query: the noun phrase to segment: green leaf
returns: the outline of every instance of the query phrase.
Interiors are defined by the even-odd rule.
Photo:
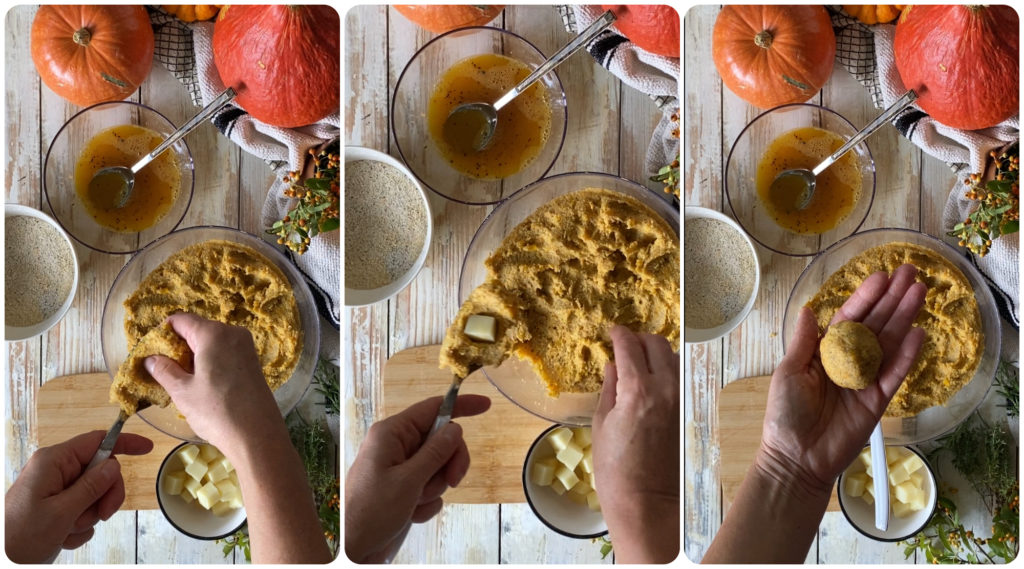
[[[306,180],[305,185],[308,189],[314,190],[325,191],[330,189],[331,184],[331,180],[326,178],[311,178]]]
[[[340,225],[340,219],[336,217],[332,217],[321,221],[319,228],[320,232],[324,233],[332,231],[339,229]]]

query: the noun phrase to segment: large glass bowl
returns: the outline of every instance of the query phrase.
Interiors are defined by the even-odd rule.
[[[297,365],[291,377],[273,393],[283,417],[290,412],[302,398],[311,383],[319,352],[319,319],[314,300],[300,272],[286,257],[262,239],[241,231],[227,227],[199,226],[172,232],[147,246],[130,260],[118,274],[106,299],[101,320],[101,341],[104,361],[112,379],[129,352],[124,328],[125,310],[123,302],[138,288],[141,281],[171,255],[190,245],[215,239],[228,241],[251,247],[263,255],[281,269],[293,289],[302,329],[302,349]],[[153,406],[138,412],[142,419],[158,430],[170,436],[193,442],[206,442],[197,436],[173,404],[163,408]]]
[[[660,194],[629,180],[606,174],[594,173],[568,173],[543,179],[521,190],[500,204],[484,221],[472,239],[463,263],[459,287],[459,302],[464,302],[472,291],[486,280],[487,272],[484,262],[514,228],[539,207],[559,196],[587,188],[600,188],[618,192],[636,198],[662,216],[678,235],[680,225],[679,212]],[[510,357],[498,367],[485,367],[482,371],[491,383],[505,396],[526,411],[552,422],[576,426],[589,426],[598,403],[599,393],[563,393],[557,398],[550,397],[543,381],[534,371],[531,365],[515,357]]]
[[[915,416],[899,418],[883,417],[882,426],[887,444],[908,445],[930,440],[953,429],[968,417],[983,401],[992,383],[999,359],[1001,336],[1001,325],[994,299],[983,277],[967,259],[951,246],[933,237],[913,230],[885,228],[866,231],[847,238],[829,248],[811,262],[799,277],[787,301],[783,326],[784,345],[788,345],[793,333],[799,309],[812,299],[827,279],[853,257],[872,247],[895,242],[907,242],[928,248],[948,260],[964,274],[973,289],[980,313],[982,330],[984,334],[984,350],[978,367],[972,379],[943,406],[936,406],[926,409]]]
[[[862,185],[859,198],[849,213],[832,229],[821,234],[799,234],[783,228],[768,213],[757,192],[756,179],[758,165],[770,144],[782,134],[800,127],[816,127],[832,132],[847,140],[857,133],[858,129],[845,118],[828,108],[811,104],[788,104],[765,111],[752,120],[741,132],[732,146],[727,159],[725,182],[726,197],[734,217],[753,239],[770,250],[790,256],[812,256],[843,238],[855,233],[864,222],[872,204],[875,191],[875,168],[873,159],[866,143],[862,142],[852,149],[861,165]]]
[[[551,107],[551,123],[548,139],[538,155],[518,173],[500,180],[482,180],[469,177],[452,168],[439,153],[428,129],[427,118],[428,103],[436,85],[445,71],[454,64],[471,56],[492,53],[499,54],[518,60],[532,69],[539,67],[547,58],[539,49],[517,34],[493,27],[469,27],[455,30],[434,38],[420,49],[407,64],[396,82],[391,111],[391,127],[399,155],[425,187],[450,200],[471,205],[484,205],[497,203],[517,190],[542,177],[550,170],[562,147],[566,131],[567,117],[565,93],[555,72],[546,73],[539,81],[546,89]]]
[[[152,108],[130,101],[118,101],[97,104],[83,109],[71,117],[56,134],[47,151],[43,165],[43,187],[46,200],[57,221],[74,239],[87,247],[103,253],[120,254],[134,253],[152,241],[173,231],[182,221],[190,205],[194,188],[194,167],[191,153],[184,140],[180,140],[166,151],[175,155],[182,179],[177,195],[169,210],[150,227],[140,232],[119,232],[97,223],[84,207],[75,191],[74,180],[75,165],[88,142],[99,132],[112,127],[130,124],[150,129],[166,137],[178,129],[168,118]]]

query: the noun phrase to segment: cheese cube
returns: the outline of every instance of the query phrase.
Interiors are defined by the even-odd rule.
[[[226,467],[221,460],[218,459],[210,465],[210,467],[207,473],[209,480],[216,483],[222,480],[228,479],[229,473]]]
[[[567,493],[568,498],[573,502],[582,505],[587,505],[587,499],[585,494],[578,493],[571,491]]]
[[[890,469],[888,478],[891,486],[895,487],[909,480],[909,473],[904,469],[894,464],[892,464]]]
[[[893,494],[897,501],[908,504],[918,498],[918,494],[922,492],[919,488],[915,487],[912,481],[909,480],[897,485],[893,489]]]
[[[187,466],[193,462],[200,453],[199,447],[193,444],[189,444],[181,448],[177,454],[183,465]]]
[[[586,474],[586,479],[589,485],[596,491],[596,482],[595,484],[596,479],[595,474],[593,472]]]
[[[493,316],[475,314],[468,317],[464,329],[464,333],[471,338],[479,341],[492,343],[496,340],[497,328],[497,321]]]
[[[580,448],[584,449],[588,447],[592,444],[591,429],[587,427],[579,427],[571,429],[573,433],[573,442],[577,444]]]
[[[563,427],[558,427],[549,433],[546,438],[549,443],[556,453],[566,447],[572,439],[572,432],[569,428]]]
[[[911,505],[898,501],[894,501],[896,502],[891,503],[892,510],[895,516],[899,518],[903,518],[913,513],[914,510],[912,509]]]
[[[237,509],[243,507],[243,501],[240,493],[238,496],[229,501],[230,506],[234,509]]]
[[[213,483],[207,482],[196,493],[196,498],[204,508],[209,509],[220,500],[220,493],[216,486]]]
[[[220,502],[228,502],[237,496],[240,496],[240,492],[237,486],[228,479],[215,483],[215,484],[220,494]]]
[[[237,472],[232,468],[229,472],[229,478],[235,485],[240,487],[240,485],[238,479]]]
[[[570,470],[574,470],[583,457],[583,450],[573,442],[569,442],[565,447],[557,452],[556,456],[557,460],[566,466]]]
[[[179,495],[183,501],[187,504],[192,503],[195,499],[193,494],[187,491],[182,491]]]
[[[580,480],[572,487],[571,492],[583,495],[586,495],[593,491],[589,484],[584,480]]]
[[[185,479],[184,486],[186,492],[184,493],[189,495],[194,499],[199,489],[202,485],[198,480],[193,478],[189,476]]]
[[[865,470],[870,471],[871,467],[871,457],[870,448],[865,448],[858,456],[858,461],[864,466]]]
[[[885,449],[886,460],[888,465],[891,465],[898,460],[902,458],[902,452],[900,448],[887,446]]]
[[[228,502],[220,501],[216,503],[211,507],[212,513],[217,516],[224,516],[229,514],[235,510]]]
[[[925,508],[928,502],[926,492],[922,489],[913,500],[909,504],[914,511],[918,511]]]
[[[550,487],[556,494],[560,495],[564,495],[567,491],[561,481],[560,482],[556,477],[550,486]]]
[[[872,493],[868,491],[871,487],[870,485],[866,487],[864,494],[860,497],[869,505],[873,505],[874,499]]]
[[[200,454],[201,458],[208,463],[210,463],[221,456],[221,454],[218,449],[212,445],[206,444],[199,446]]]
[[[573,471],[567,468],[564,464],[560,464],[556,469],[554,476],[562,485],[565,490],[572,489],[579,480]]]
[[[844,488],[847,494],[852,497],[859,497],[864,494],[867,478],[864,473],[859,473],[852,475],[847,475],[844,479]]]
[[[584,472],[589,473],[593,473],[593,462],[592,447],[587,447],[583,452],[583,456],[580,463]]]
[[[917,454],[911,453],[910,455],[903,459],[898,464],[898,466],[904,469],[908,474],[912,474],[916,472],[924,466],[923,462]]]
[[[170,495],[179,495],[183,492],[186,475],[184,471],[173,471],[175,472],[170,472],[164,476],[164,480],[163,487],[165,492]]]
[[[589,508],[594,511],[601,511],[600,502],[599,504],[598,496],[596,492],[592,492],[587,495],[587,503]]]
[[[208,464],[200,458],[196,458],[185,468],[185,472],[194,479],[200,482],[208,470]]]
[[[920,471],[916,471],[910,474],[910,479],[916,487],[924,489],[925,478],[925,474]]]
[[[550,486],[553,480],[557,462],[554,458],[536,460],[531,471],[533,483],[543,486]]]

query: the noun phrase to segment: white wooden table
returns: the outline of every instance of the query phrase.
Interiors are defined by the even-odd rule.
[[[435,237],[426,265],[413,283],[391,300],[365,308],[345,310],[344,374],[345,418],[345,467],[349,466],[381,403],[380,374],[385,360],[405,348],[440,343],[451,318],[458,310],[457,286],[461,263],[473,234],[492,208],[461,205],[433,195]],[[577,171],[595,171],[616,174],[660,190],[658,185],[649,181],[643,167],[644,151],[661,115],[647,96],[628,87],[600,67],[586,53],[578,53],[557,69],[568,100],[568,129],[563,150],[548,175]],[[525,503],[494,505],[448,505],[429,523],[413,526],[395,562],[440,563],[601,563],[599,544],[566,538],[544,527]],[[420,29],[392,9],[379,6],[358,6],[349,11],[345,19],[345,143],[377,149],[399,157],[388,127],[388,108],[397,78],[414,52],[437,35]],[[520,34],[549,56],[571,39],[553,6],[510,6],[491,24]]]
[[[716,404],[722,387],[738,379],[770,374],[783,356],[781,329],[786,300],[802,269],[810,262],[807,258],[786,257],[758,246],[762,267],[762,280],[758,298],[748,318],[733,332],[719,341],[686,346],[684,353],[684,550],[691,560],[700,560],[721,524],[724,512],[718,466],[721,458],[717,446]],[[683,154],[685,203],[730,213],[722,190],[725,164],[730,147],[746,124],[761,112],[724,87],[711,59],[711,33],[719,10],[718,6],[699,6],[688,11],[684,18]],[[861,230],[883,227],[904,227],[941,237],[941,211],[956,177],[944,163],[923,153],[893,128],[885,126],[867,141],[875,162],[877,179],[874,203]],[[826,513],[807,558],[808,563],[925,563],[923,558],[906,560],[900,546],[872,541],[854,530],[839,511]],[[811,101],[839,112],[860,128],[881,112],[872,106],[869,94],[838,62],[828,83]],[[967,510],[961,504],[962,515],[983,514]],[[990,523],[978,518],[981,527],[987,528]]]
[[[106,370],[101,353],[99,322],[105,298],[115,276],[130,256],[102,254],[76,244],[82,276],[75,300],[63,321],[41,337],[6,344],[7,357],[4,368],[5,430],[5,490],[11,484],[35,449],[35,396],[41,384],[57,376]],[[6,102],[5,195],[7,203],[18,203],[49,212],[43,199],[41,174],[43,157],[58,128],[80,108],[61,99],[40,81],[29,54],[29,34],[36,7],[20,5],[8,11],[5,26],[5,98]],[[195,194],[181,227],[211,224],[234,227],[257,235],[263,231],[259,213],[274,176],[264,162],[242,151],[207,122],[185,138],[195,161]],[[225,557],[219,544],[191,539],[176,531],[158,510],[117,512],[110,520],[97,524],[94,538],[80,549],[60,554],[58,563],[222,563],[245,562],[240,553]],[[131,99],[155,108],[179,126],[197,112],[183,86],[161,65],[155,61],[150,75]]]

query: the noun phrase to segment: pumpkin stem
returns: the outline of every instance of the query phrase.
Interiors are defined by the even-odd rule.
[[[72,39],[77,44],[84,47],[90,43],[91,37],[91,32],[86,28],[81,28],[74,32]]]
[[[754,43],[758,46],[762,48],[767,49],[771,46],[773,39],[771,32],[767,30],[763,30],[754,36]]]

